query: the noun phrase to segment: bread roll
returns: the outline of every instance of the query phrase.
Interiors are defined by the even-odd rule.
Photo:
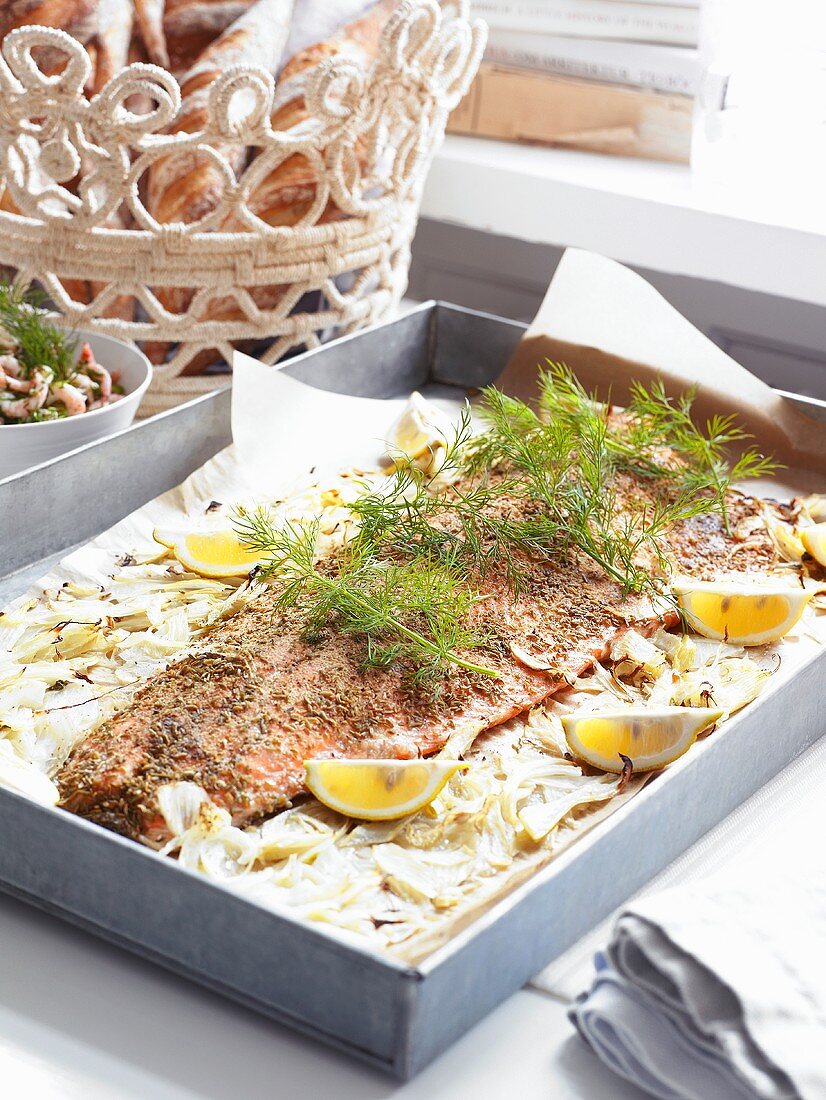
[[[151,62],[167,69],[171,67],[163,25],[165,5],[163,0],[136,0],[134,5],[141,36],[147,56]]]
[[[106,83],[126,66],[128,59],[133,26],[134,11],[132,0],[98,0],[97,15],[97,31],[95,37],[96,56],[95,77],[93,84],[93,92],[98,93]]]
[[[308,118],[305,92],[308,75],[322,62],[331,58],[350,58],[367,71],[377,56],[382,32],[389,17],[397,6],[399,0],[381,0],[364,15],[324,40],[302,50],[287,62],[277,82],[272,123],[274,129],[284,131],[292,128]],[[251,193],[248,204],[250,210],[271,226],[294,225],[305,215],[315,201],[316,193],[315,173],[304,157],[296,156],[288,159],[272,171]],[[328,208],[321,220],[330,220],[340,215],[338,211]],[[224,229],[240,229],[239,225],[229,218]]]
[[[232,24],[238,20],[254,2],[254,0],[167,0],[163,28],[169,51],[171,69],[176,74],[186,72],[208,46]]]
[[[351,58],[368,70],[377,55],[384,26],[398,4],[398,0],[381,0],[370,8],[365,15],[337,31],[323,41],[301,50],[286,63],[277,82],[272,124],[275,129],[285,130],[307,119],[308,113],[304,95],[307,77],[323,60],[335,57]],[[295,225],[311,207],[316,198],[316,176],[305,158],[297,155],[289,158],[270,173],[249,196],[248,207],[271,226]],[[233,298],[225,297],[211,303],[203,318],[212,321],[239,321],[244,316]],[[249,288],[252,297],[260,309],[274,309],[288,287],[273,286]],[[215,351],[203,350],[184,369],[184,374],[196,374],[221,357]],[[320,223],[342,217],[341,213],[331,202],[319,219]],[[230,216],[221,228],[227,231],[239,231],[246,227]]]

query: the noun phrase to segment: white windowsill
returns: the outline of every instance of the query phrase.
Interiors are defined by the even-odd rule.
[[[421,205],[424,217],[547,245],[583,247],[608,255],[620,261],[668,273],[695,277],[826,306],[826,203],[807,208],[796,200],[791,182],[788,200],[771,206],[756,196],[694,186],[688,167],[650,161],[552,149],[451,135],[434,160]]]

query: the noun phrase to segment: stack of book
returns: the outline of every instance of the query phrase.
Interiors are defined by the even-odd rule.
[[[451,118],[449,131],[681,162],[688,161],[691,136],[692,99],[699,79],[697,44],[700,0],[665,2],[661,0],[472,0],[473,13],[486,20],[490,29],[485,61],[470,93]]]

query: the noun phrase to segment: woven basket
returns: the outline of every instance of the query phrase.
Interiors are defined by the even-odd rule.
[[[133,64],[113,78],[93,100],[83,95],[90,64],[84,48],[61,31],[25,26],[5,36],[0,61],[0,263],[13,270],[20,285],[40,284],[70,325],[130,340],[168,343],[174,351],[158,368],[141,414],[155,413],[223,383],[221,376],[181,374],[198,354],[213,348],[229,363],[235,346],[254,347],[256,356],[272,364],[294,349],[314,347],[330,335],[348,333],[389,315],[404,294],[423,181],[450,112],[466,91],[476,71],[484,44],[484,25],[469,23],[466,0],[441,6],[433,0],[403,0],[385,29],[376,64],[367,75],[350,61],[333,59],[312,70],[304,90],[311,121],[282,133],[269,126],[275,82],[264,70],[239,66],[226,71],[209,89],[209,125],[197,134],[174,133],[181,92],[172,75],[153,65]],[[198,223],[158,224],[142,201],[144,175],[156,159],[195,152],[212,157],[226,181],[219,205]],[[271,228],[246,205],[252,187],[278,164],[295,154],[306,158],[315,175],[315,201],[297,225]],[[61,75],[47,78],[36,65],[37,48],[45,45],[68,56]],[[237,178],[219,148],[231,142],[257,151]],[[168,287],[188,288],[189,305],[172,313],[158,299]],[[235,320],[209,320],[210,304],[229,301]],[[133,113],[134,96],[143,96],[147,113]],[[127,209],[129,229],[111,228]],[[220,231],[228,218],[244,232]],[[338,221],[323,217],[333,203]]]

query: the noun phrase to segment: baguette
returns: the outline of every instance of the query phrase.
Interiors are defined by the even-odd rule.
[[[15,28],[31,25],[56,28],[67,32],[84,45],[93,37],[96,27],[96,0],[7,0],[0,4],[0,39]],[[46,46],[40,46],[33,51],[35,59],[42,72],[52,77],[62,71],[66,63],[66,57],[62,51]],[[93,55],[91,59],[94,67],[96,59]]]
[[[335,35],[343,28],[365,15],[377,0],[296,0],[293,19],[286,51],[285,58],[291,60],[302,51]]]
[[[192,133],[203,129],[208,121],[208,93],[210,85],[230,66],[240,63],[256,64],[273,73],[278,69],[287,39],[294,0],[257,0],[242,16],[203,52],[181,82],[182,104],[175,126],[178,132]],[[222,197],[224,185],[223,175],[205,154],[192,150],[158,160],[150,169],[147,193],[147,208],[160,223],[191,223],[202,219],[215,209]],[[160,288],[155,292],[163,306],[174,313],[183,312],[193,294],[187,288]],[[246,160],[246,148],[241,145],[222,146],[220,151],[237,174]],[[152,342],[145,349],[154,361],[163,361],[169,345]]]
[[[132,0],[15,0],[0,4],[0,36],[17,27],[26,25],[49,26],[64,30],[86,46],[93,66],[87,93],[94,94],[127,63],[132,27]],[[78,278],[74,279],[62,278],[60,282],[67,294],[75,303],[87,305],[99,294],[105,284]],[[46,48],[36,50],[37,61],[44,71],[54,75],[66,64],[62,53]],[[117,296],[102,312],[102,316],[128,318],[134,316],[134,301],[131,296]],[[0,208],[12,213],[20,213],[7,191],[0,200]],[[106,223],[111,226],[122,227],[125,223],[125,216],[117,210]],[[50,182],[41,172],[38,186],[45,186]]]
[[[134,5],[141,37],[148,57],[150,61],[166,69],[170,69],[170,62],[163,24],[165,6],[163,0],[135,0]]]
[[[240,63],[257,64],[270,71],[277,69],[287,37],[293,0],[258,0],[255,4],[205,51],[181,82],[182,106],[175,124],[177,131],[187,133],[198,132],[208,123],[208,88],[230,66]],[[223,190],[222,177],[211,161],[196,150],[187,153],[160,159],[149,169],[148,208],[155,218],[162,223],[180,222],[189,223],[201,219],[215,209]],[[236,172],[243,166],[247,150],[239,144],[222,147],[221,151]]]
[[[325,40],[301,50],[286,64],[278,79],[271,121],[274,129],[282,131],[290,129],[307,120],[308,116],[305,94],[308,75],[322,62],[332,58],[351,58],[367,70],[377,56],[383,30],[389,17],[397,6],[399,0],[379,0],[365,15],[349,24]],[[313,205],[316,195],[316,176],[305,158],[298,155],[286,160],[265,177],[251,193],[248,202],[249,209],[266,223],[273,226],[295,225]],[[340,216],[340,212],[330,205],[321,220],[328,221]],[[241,228],[231,217],[223,228],[228,231]]]
[[[91,69],[84,86],[84,92],[88,99],[96,93],[98,80],[98,49],[96,41],[86,42],[86,52],[90,62]]]
[[[134,12],[132,0],[98,0],[96,13],[97,25],[94,40],[87,45],[87,50],[94,59],[93,78],[89,93],[98,94],[107,82],[124,68],[128,61],[132,34]],[[118,295],[102,312],[101,316],[128,319],[134,318],[134,298],[130,295]],[[106,286],[104,282],[94,281],[86,283],[76,279],[69,292],[75,301],[89,304]],[[128,210],[122,205],[109,216],[106,222],[107,228],[125,228],[128,222]]]
[[[231,25],[237,21],[253,4],[255,0],[167,0],[163,28],[169,51],[171,70],[176,74],[188,71],[203,51]]]
[[[397,6],[399,0],[380,0],[361,17],[336,32],[323,41],[302,49],[287,62],[278,78],[271,122],[275,129],[285,130],[306,120],[308,115],[304,92],[308,74],[328,58],[343,57],[352,58],[367,70],[378,53],[382,32],[389,17]],[[289,158],[267,175],[251,194],[248,203],[249,208],[271,226],[295,225],[313,205],[316,195],[316,177],[305,158],[298,155]],[[233,298],[225,297],[211,303],[202,319],[213,321],[241,321],[244,315]],[[251,296],[259,308],[268,310],[276,306],[288,287],[266,286],[249,289]],[[196,374],[221,357],[216,352],[206,349],[196,355],[184,369],[183,374]],[[342,217],[341,212],[331,203],[319,219],[320,224]],[[221,230],[238,232],[245,228],[234,217],[227,217]]]
[[[93,85],[93,93],[99,92],[107,82],[124,68],[127,64],[132,33],[134,12],[131,0],[99,0],[97,9],[98,25],[95,41],[96,53],[95,78]]]
[[[86,42],[94,30],[93,19],[96,6],[95,0],[7,0],[0,4],[0,38],[4,37],[8,32],[22,26],[33,25],[51,27],[64,30],[81,40]]]

